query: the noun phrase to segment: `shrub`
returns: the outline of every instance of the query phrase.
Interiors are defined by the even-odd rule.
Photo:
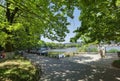
[[[120,50],[115,49],[111,49],[106,52],[110,53],[116,53]]]
[[[82,52],[98,52],[97,48],[93,47],[90,48],[89,46],[84,46],[80,48],[79,51]]]
[[[66,55],[66,57],[70,57],[70,55]]]
[[[98,52],[97,48],[89,48],[89,52]]]
[[[120,60],[117,60],[113,61],[112,65],[115,67],[120,68]]]
[[[79,48],[79,52],[87,52],[87,48],[89,48],[87,46],[83,46]]]
[[[39,69],[38,71],[38,68],[32,64],[31,63],[29,60],[25,59],[23,58],[25,57],[22,57],[18,54],[11,55],[7,53],[7,58],[5,60],[0,62],[0,81],[38,81],[39,77],[41,76],[41,72],[37,72],[41,70]]]
[[[56,58],[60,52],[49,52],[48,55],[49,57]]]

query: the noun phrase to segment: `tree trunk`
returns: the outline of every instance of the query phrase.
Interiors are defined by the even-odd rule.
[[[10,7],[10,3],[8,2],[7,2],[6,12],[6,16],[7,20],[9,23],[9,25],[12,25],[14,22],[13,23],[14,19],[14,18],[18,11],[18,8],[16,6],[12,12],[9,8]],[[13,44],[10,43],[12,42],[7,42],[5,46],[5,51],[9,52],[13,51]],[[12,35],[13,32],[9,31],[5,28],[4,31],[6,33],[9,35]],[[9,41],[9,38],[8,39]]]
[[[6,52],[10,52],[13,51],[13,45],[9,42],[7,42],[5,46],[5,50]]]

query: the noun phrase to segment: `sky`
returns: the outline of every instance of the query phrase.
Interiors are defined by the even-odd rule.
[[[68,22],[70,22],[72,24],[68,26],[68,28],[70,32],[66,34],[68,35],[65,37],[65,41],[61,43],[69,43],[70,42],[70,38],[74,37],[75,35],[76,34],[72,32],[76,29],[78,28],[76,27],[80,27],[81,23],[79,20],[80,11],[77,9],[75,9],[74,12],[73,16],[74,14],[74,19],[72,19],[68,17]],[[42,36],[42,40],[44,40],[46,42],[53,42],[57,43],[57,41],[52,41],[46,38],[43,38]]]

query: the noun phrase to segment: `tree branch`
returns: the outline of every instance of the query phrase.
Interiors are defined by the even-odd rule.
[[[6,11],[7,9],[6,13],[6,17],[8,22],[10,21],[10,9],[8,8],[10,5],[10,3],[7,3],[7,7]]]
[[[13,23],[14,18],[16,13],[17,13],[19,9],[18,9],[16,6],[14,10],[11,14],[10,19],[10,23]]]
[[[0,4],[0,5],[2,8],[6,8],[6,7]]]

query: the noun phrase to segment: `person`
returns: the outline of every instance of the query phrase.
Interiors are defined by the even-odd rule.
[[[98,46],[98,53],[100,54],[101,58],[105,57],[105,47],[104,46],[100,47],[102,46]]]
[[[105,57],[106,53],[105,46],[102,46],[101,50],[102,48],[102,57]]]

